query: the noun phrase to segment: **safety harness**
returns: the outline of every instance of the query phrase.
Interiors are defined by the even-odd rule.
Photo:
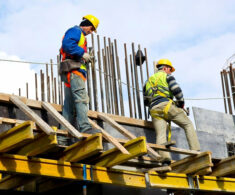
[[[84,71],[88,70],[86,69],[86,65],[83,63],[82,63],[79,69],[82,70],[80,71],[76,70],[73,70],[67,73],[66,78],[67,76],[67,82],[64,83],[66,87],[70,88],[71,87],[70,83],[71,79],[70,80],[71,73],[73,73],[82,78],[83,81],[86,81],[86,77],[84,75],[81,71]],[[78,44],[79,47],[83,48],[86,53],[87,51],[87,42],[86,38],[84,34],[81,29],[81,34]],[[62,56],[62,61],[64,61],[66,59],[73,59],[73,56],[64,52],[62,47],[60,50],[60,52]],[[64,37],[63,38],[64,40]]]
[[[151,91],[152,89],[152,93],[150,94],[151,100],[151,102],[154,98],[154,94],[156,94],[158,95],[166,98],[170,100],[169,101],[168,103],[163,110],[163,111],[150,110],[150,114],[153,118],[163,120],[163,119],[167,120],[168,124],[168,143],[171,139],[171,122],[168,118],[168,113],[171,106],[173,102],[172,97],[165,93],[167,90],[169,93],[169,88],[162,86],[159,85],[158,82],[160,78],[160,75],[154,83],[153,84],[150,78],[149,79],[148,81],[151,86],[147,91],[146,93],[148,94],[150,89]]]

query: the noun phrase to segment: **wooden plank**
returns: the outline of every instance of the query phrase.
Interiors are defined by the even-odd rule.
[[[98,133],[91,136],[90,136],[84,140],[73,144],[65,149],[63,152],[62,156],[60,159],[60,160],[72,162],[77,162],[85,159],[99,153],[102,149],[103,151],[102,141],[102,137],[101,133]]]
[[[75,137],[80,138],[82,137],[82,134],[69,123],[60,113],[56,111],[56,110],[51,104],[46,102],[42,102],[42,107],[46,109],[56,120],[58,122],[64,126],[64,127],[68,129],[68,130],[71,134],[72,135]]]
[[[25,144],[34,138],[33,133],[32,122],[30,121],[26,121],[25,123],[18,125],[12,128],[7,131],[0,134],[0,152],[6,152],[24,145]]]
[[[122,126],[117,123],[116,121],[109,117],[105,114],[103,113],[99,113],[98,117],[100,118],[109,124],[114,128],[119,131],[119,132],[125,136],[130,139],[135,139],[136,137],[135,135],[131,133],[126,129]],[[159,154],[155,151],[148,145],[147,146],[148,154],[152,157],[158,160],[159,159],[161,158]]]
[[[20,108],[20,110],[21,110],[31,119],[47,134],[49,135],[51,134],[55,134],[55,133],[51,127],[45,122],[34,112],[26,105],[16,96],[11,96],[10,99],[14,104]]]
[[[211,168],[213,165],[211,157],[211,152],[209,152],[207,151],[195,156],[191,156],[175,162],[171,164],[172,172],[178,173],[193,174],[202,170],[203,170],[207,169],[207,170],[206,174],[212,172]],[[206,173],[204,172],[203,172],[204,174]],[[210,168],[208,169],[206,168]]]
[[[209,175],[215,176],[219,176],[221,177],[233,175],[235,174],[235,156],[231,156],[231,157],[226,158],[222,160],[217,164],[213,167],[213,172]]]
[[[99,166],[110,167],[120,164],[128,160],[133,158],[147,153],[147,151],[146,138],[144,136],[131,140],[124,144],[124,146],[128,151],[131,154],[124,154],[120,152],[117,148],[114,148],[103,153],[101,155],[95,162],[95,165]]]
[[[57,137],[58,136],[54,135],[39,134],[35,136],[34,140],[18,150],[17,153],[18,154],[28,156],[35,156],[44,152],[45,152],[54,147],[57,145]]]
[[[109,134],[102,128],[93,121],[90,118],[89,121],[93,128],[96,129],[100,130],[104,138],[111,143],[117,148],[124,154],[129,154],[129,153],[116,139]]]
[[[131,126],[148,128],[149,129],[153,129],[153,127],[152,122],[138,119],[131,118],[127,117],[108,114],[108,116],[115,120],[117,122],[121,124],[131,125]],[[24,97],[17,97],[22,101],[28,106],[34,108],[41,109],[42,107],[41,101],[31,100],[33,99],[28,99]],[[4,93],[0,93],[0,102],[9,103],[13,103],[11,102],[10,101],[10,97],[13,95],[6,94]],[[88,117],[90,117],[95,119],[99,118],[98,117],[99,112],[98,112],[90,110],[88,112]],[[62,112],[62,106],[60,105],[55,104],[51,104],[58,112]]]

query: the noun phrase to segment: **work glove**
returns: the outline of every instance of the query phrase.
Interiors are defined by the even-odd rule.
[[[176,107],[183,108],[184,108],[184,103],[185,105],[184,101],[177,101],[176,105],[178,106]]]
[[[88,53],[84,53],[82,57],[85,61],[86,62],[91,62],[92,58],[90,54]]]

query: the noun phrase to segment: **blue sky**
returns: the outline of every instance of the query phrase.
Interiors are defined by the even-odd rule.
[[[55,60],[61,43],[61,39],[67,28],[80,23],[82,16],[88,14],[92,14],[96,16],[100,19],[100,25],[98,29],[98,35],[105,36],[118,40],[119,44],[127,43],[129,45],[134,42],[148,49],[149,64],[151,65],[153,61],[162,58],[169,58],[172,62],[176,69],[174,75],[182,88],[186,98],[222,97],[221,83],[220,78],[220,71],[229,57],[235,53],[235,0],[229,0],[224,1],[218,0],[148,0],[144,1],[132,0],[109,1],[107,0],[91,1],[75,0],[23,0],[19,1],[15,0],[0,0],[0,58],[45,62],[49,62],[50,58]],[[0,92],[17,93],[18,88],[24,88],[26,82],[33,79],[35,71],[42,67],[18,64],[0,63],[1,68],[0,79],[5,78],[7,71],[15,71],[15,77],[18,81],[17,83],[13,82],[1,87]],[[195,106],[224,112],[223,100],[212,100],[210,101],[186,101],[186,106]],[[122,56],[123,49],[118,51]],[[124,69],[124,60],[121,65]],[[18,75],[22,73],[24,77]]]

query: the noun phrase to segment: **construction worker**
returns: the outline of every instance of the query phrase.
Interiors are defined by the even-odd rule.
[[[97,30],[99,24],[99,20],[95,16],[91,15],[85,15],[79,26],[75,26],[67,30],[63,38],[61,47],[60,52],[62,59],[60,67],[60,71],[61,79],[65,84],[65,97],[63,109],[62,114],[71,124],[74,118],[74,109],[76,113],[76,121],[80,132],[91,133],[93,132],[91,125],[88,120],[87,112],[88,112],[87,104],[89,103],[89,98],[85,89],[85,83],[87,76],[87,66],[92,59],[92,57],[87,51],[87,45],[86,36]]]
[[[149,106],[151,116],[156,133],[156,144],[162,144],[167,142],[167,129],[169,129],[168,138],[171,134],[170,126],[170,122],[172,121],[184,129],[189,146],[190,150],[200,150],[200,146],[196,132],[192,123],[185,113],[183,107],[184,109],[184,100],[182,91],[180,87],[177,83],[175,79],[171,74],[175,69],[172,64],[168,59],[160,59],[157,64],[158,71],[147,80],[144,86],[144,93],[145,105]],[[162,158],[162,163],[165,165],[170,165],[171,161],[171,157],[169,153],[170,152],[158,151]],[[173,102],[173,97],[175,97],[177,101]],[[169,123],[168,126],[170,128],[167,128],[167,123]]]

